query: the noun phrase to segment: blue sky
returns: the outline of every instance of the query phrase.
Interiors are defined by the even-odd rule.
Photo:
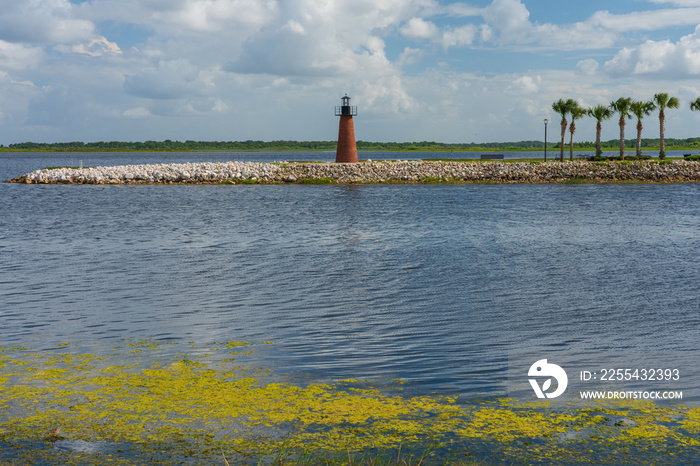
[[[172,140],[334,140],[338,122],[332,111],[347,91],[359,109],[355,122],[357,139],[372,141],[410,141],[479,142],[542,139],[544,117],[558,123],[550,104],[560,98],[575,98],[584,106],[604,104],[623,96],[646,101],[658,92],[667,92],[681,99],[682,108],[668,112],[667,137],[700,137],[700,114],[689,112],[688,103],[700,96],[700,0],[623,0],[607,1],[476,0],[469,2],[427,0],[0,0],[0,145],[26,141]],[[594,140],[594,122],[587,118],[577,124],[576,140]],[[656,113],[645,118],[645,136],[658,137]],[[615,121],[604,125],[605,139],[619,136]],[[628,125],[627,137],[634,137],[634,124]]]

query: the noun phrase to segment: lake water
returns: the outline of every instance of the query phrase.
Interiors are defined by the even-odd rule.
[[[258,357],[277,374],[296,380],[330,381],[348,378],[385,380],[402,377],[415,392],[456,393],[468,398],[505,396],[509,354],[538,351],[571,355],[601,352],[683,353],[696,357],[700,339],[700,266],[700,184],[540,185],[434,185],[104,186],[24,185],[0,184],[0,345],[22,345],[52,352],[63,342],[87,344],[131,338],[179,343],[225,341],[276,342],[261,349]],[[0,154],[0,178],[4,180],[42,167],[72,164],[96,165],[192,161],[321,159],[318,153],[38,154]],[[372,154],[368,158],[406,158],[406,154]]]
[[[3,343],[49,349],[60,343],[142,338],[172,341],[276,341],[267,361],[285,373],[323,379],[378,377],[402,377],[428,389],[481,395],[502,392],[508,353],[537,347],[581,352],[604,349],[697,351],[700,331],[697,285],[700,281],[700,184],[649,185],[217,186],[46,186],[1,184],[0,189],[0,335]],[[241,159],[240,154],[39,154],[0,155],[0,178],[5,179],[39,168],[84,160],[85,165],[172,161]],[[317,154],[246,154],[248,160],[319,158]]]

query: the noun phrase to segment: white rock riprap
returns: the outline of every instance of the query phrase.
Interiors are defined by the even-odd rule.
[[[141,165],[131,165],[74,169],[70,168],[48,169],[38,170],[13,180],[17,182],[45,184],[67,183],[76,184],[158,184],[181,183],[221,183],[227,181],[231,182],[248,180],[253,181],[268,182],[275,181],[279,178],[280,166],[276,164],[245,162],[218,162],[214,163],[155,164]]]
[[[351,184],[356,183],[414,183],[439,182],[496,183],[562,183],[578,180],[589,180],[595,182],[700,182],[700,162],[678,160],[661,163],[654,161],[646,161],[626,163],[612,162],[589,162],[585,161],[536,163],[522,162],[436,162],[414,161],[370,161],[350,164],[281,162],[277,163],[233,162],[137,165],[75,169],[67,168],[38,170],[10,181],[19,183],[36,184],[214,184],[227,183],[297,183],[320,182]]]

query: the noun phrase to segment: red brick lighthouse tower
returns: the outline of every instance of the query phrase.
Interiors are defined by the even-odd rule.
[[[357,107],[350,106],[350,102],[351,98],[346,94],[341,98],[342,104],[340,107],[335,107],[335,115],[340,117],[339,129],[336,156],[336,163],[349,163],[358,162],[358,158],[354,131],[353,116],[357,116]]]

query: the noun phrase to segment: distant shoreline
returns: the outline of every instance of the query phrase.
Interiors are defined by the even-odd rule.
[[[200,152],[227,153],[292,152],[335,152],[335,147],[329,148],[290,148],[276,147],[253,149],[103,149],[81,148],[59,149],[14,149],[0,146],[0,153],[20,154],[27,153],[196,153]],[[436,147],[420,148],[358,148],[358,152],[398,152],[417,153],[421,152],[468,153],[498,153],[537,152],[544,153],[544,147],[516,148],[512,147],[502,148],[481,147],[477,148],[448,148]],[[700,153],[700,147],[674,146],[666,146],[666,152],[681,151]],[[646,155],[658,156],[660,147],[644,147],[642,152]],[[590,152],[590,155],[595,155],[595,146],[574,147],[574,152]],[[547,153],[553,158],[558,158],[560,153],[559,147],[547,147]],[[619,147],[603,147],[602,151],[606,153],[619,153]],[[636,148],[626,148],[627,155],[634,155]],[[569,157],[569,149],[565,148],[565,157]]]
[[[11,183],[37,184],[94,184],[98,185],[167,184],[519,184],[570,183],[651,183],[700,182],[700,162],[680,160],[619,162],[595,162],[581,161],[551,162],[531,161],[527,162],[433,161],[404,160],[400,161],[369,161],[347,164],[327,162],[219,162],[135,165],[83,168],[49,168],[35,171],[10,180]]]
[[[171,140],[157,141],[147,141],[131,141],[61,142],[43,143],[29,142],[15,143],[0,147],[0,152],[175,152],[202,152],[211,151],[222,152],[291,151],[318,152],[336,151],[337,140],[313,141],[279,140],[270,141],[254,140],[232,141],[176,141]],[[357,140],[357,151],[390,152],[513,152],[527,151],[543,152],[546,146],[542,140],[531,140],[500,142],[448,142],[425,141],[401,142],[382,142]],[[700,137],[696,138],[665,138],[666,151],[700,151]],[[643,138],[641,142],[642,151],[650,154],[659,152],[660,142],[658,138]],[[581,141],[573,144],[574,150],[595,153],[595,143],[591,141]],[[619,139],[601,141],[602,149],[607,152],[619,152]],[[559,154],[561,142],[557,140],[550,140],[546,145],[549,152]],[[637,140],[626,140],[625,150],[631,154],[635,152]],[[564,144],[565,154],[569,151],[569,144]]]

